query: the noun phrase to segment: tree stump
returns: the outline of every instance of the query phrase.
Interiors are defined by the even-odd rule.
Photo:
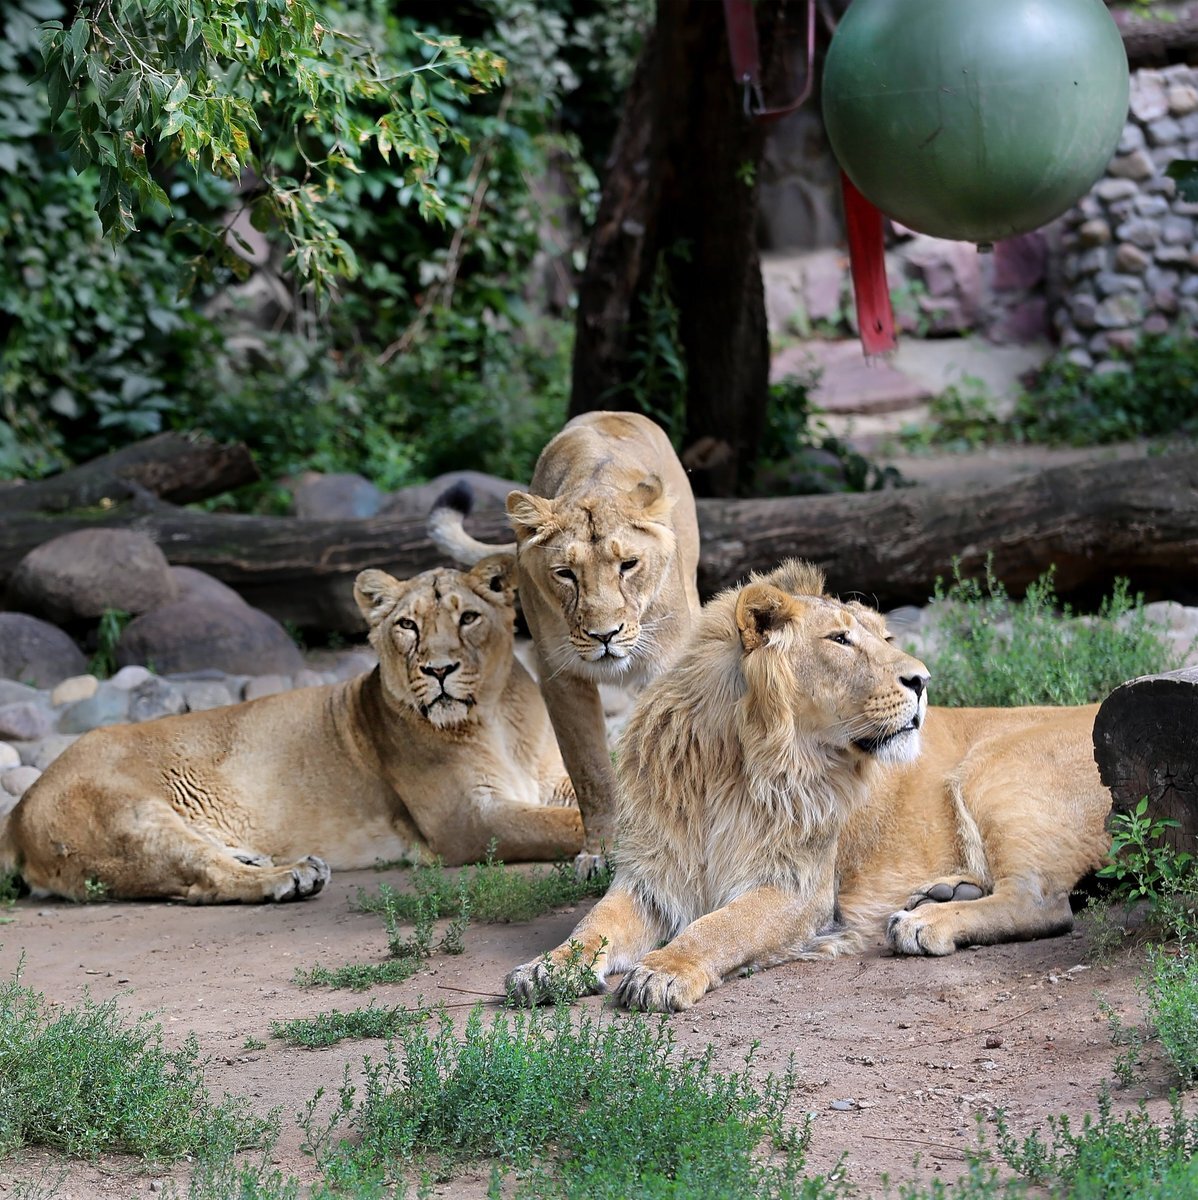
[[[1150,816],[1156,820],[1170,818],[1179,824],[1165,833],[1163,841],[1175,850],[1198,853],[1198,668],[1188,668],[1132,680],[1115,689],[1101,705],[1094,726],[1095,757],[1103,783],[1112,791],[1114,811],[1132,812],[1143,797],[1148,797]]]

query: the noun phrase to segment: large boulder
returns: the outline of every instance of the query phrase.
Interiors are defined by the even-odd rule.
[[[84,673],[87,665],[84,655],[69,636],[61,630],[45,621],[20,612],[0,612],[0,678],[14,680],[45,689],[52,688],[63,680]]]
[[[208,573],[195,568],[183,566],[172,566],[169,571],[177,587],[177,601],[194,600],[212,603],[244,603],[243,599],[237,591]]]
[[[177,599],[177,587],[163,552],[149,536],[132,530],[99,528],[73,531],[50,540],[26,554],[11,575],[8,587],[8,607],[34,613],[58,624],[97,618],[110,608],[138,614]]]
[[[438,497],[452,486],[462,482],[470,487],[474,498],[473,511],[503,511],[508,493],[514,490],[524,490],[528,485],[505,480],[488,474],[470,470],[462,470],[442,474],[427,483],[399,490],[386,499],[379,511],[383,514],[418,519],[426,517]]]
[[[173,675],[214,668],[227,674],[271,674],[293,675],[305,667],[301,653],[282,625],[264,612],[240,601],[215,603],[206,598],[191,598],[164,605],[134,619],[123,630],[115,651],[117,665],[145,664],[160,674]]]
[[[308,470],[290,482],[295,516],[302,518],[335,519],[372,517],[378,513],[385,499],[384,494],[370,481],[355,473],[322,473]]]

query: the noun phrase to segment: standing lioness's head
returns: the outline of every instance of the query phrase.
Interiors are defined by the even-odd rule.
[[[378,569],[360,572],[354,587],[355,599],[369,626],[369,639],[378,654],[384,687],[393,698],[409,706],[435,726],[446,728],[465,724],[482,707],[496,703],[510,670],[513,651],[514,601],[512,555],[502,554],[486,558],[469,571],[441,568],[427,571],[403,583]]]
[[[567,629],[564,641],[539,648],[549,667],[599,679],[614,679],[649,665],[658,651],[653,627],[645,615],[662,588],[673,561],[676,545],[670,514],[675,503],[655,474],[628,491],[599,490],[581,500],[548,498],[513,491],[507,498],[507,511],[515,531],[523,578],[560,612]]]

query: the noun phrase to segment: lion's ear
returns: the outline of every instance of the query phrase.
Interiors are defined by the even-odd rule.
[[[735,610],[735,618],[743,648],[748,653],[768,643],[772,633],[799,616],[803,606],[790,595],[769,583],[757,582],[745,586],[737,598]]]
[[[665,488],[662,480],[658,475],[652,474],[638,483],[631,493],[634,502],[642,510],[640,515],[646,520],[659,521],[668,516],[677,501]]]
[[[547,536],[557,528],[553,500],[518,491],[511,491],[506,498],[506,509],[510,522],[517,534],[537,540]]]
[[[474,589],[495,602],[510,604],[514,603],[515,589],[515,556],[510,554],[489,555],[473,567],[468,576]]]
[[[394,608],[400,597],[402,586],[399,581],[381,570],[367,569],[358,574],[354,586],[354,598],[363,616],[372,628]]]
[[[825,576],[821,569],[807,561],[792,558],[784,560],[777,568],[762,577],[764,582],[768,582],[793,595],[806,595],[823,596],[825,587]]]

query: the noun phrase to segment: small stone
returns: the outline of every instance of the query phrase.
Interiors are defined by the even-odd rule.
[[[170,715],[175,715],[186,711],[186,703],[182,691],[165,680],[151,676],[129,692],[128,720],[135,722],[151,720]]]
[[[1138,276],[1111,272],[1102,272],[1095,276],[1094,283],[1101,297],[1127,292],[1137,292],[1142,290],[1144,286],[1143,282]],[[1132,252],[1141,256],[1142,262],[1141,270],[1151,259],[1137,248],[1129,244],[1120,247],[1120,251]]]
[[[197,712],[225,706],[234,703],[234,697],[228,686],[224,682],[199,680],[184,682],[181,686],[183,697],[188,711]]]
[[[1152,306],[1161,313],[1169,315],[1175,314],[1178,310],[1178,297],[1176,291],[1171,288],[1165,287],[1153,291],[1151,297]]]
[[[1132,75],[1130,85],[1129,109],[1132,115],[1141,123],[1149,123],[1165,116],[1169,110],[1166,93],[1159,72],[1142,69]]]
[[[87,674],[68,678],[62,681],[53,690],[50,698],[52,706],[59,707],[85,699],[94,695],[99,686],[99,681],[95,675]]]
[[[1145,271],[1152,261],[1152,257],[1142,249],[1130,243],[1123,243],[1117,248],[1115,256],[1115,267],[1117,272],[1128,273],[1137,273]],[[1114,278],[1127,279],[1127,274],[1113,276]],[[1122,287],[1120,290],[1137,290]]]
[[[1145,218],[1133,218],[1120,225],[1116,230],[1116,236],[1121,241],[1128,241],[1142,248],[1152,248],[1158,242],[1160,235],[1160,229],[1155,221]]]
[[[1074,295],[1069,302],[1069,311],[1076,325],[1081,329],[1090,329],[1095,328],[1098,302],[1094,296],[1082,292]]]
[[[37,703],[19,702],[0,706],[0,739],[9,739],[15,741],[36,741],[46,736],[52,731],[54,722],[52,714],[43,706]]]
[[[836,1111],[850,1111],[857,1107],[856,1101],[850,1098],[834,1100],[830,1102],[829,1108]]]
[[[73,743],[78,740],[79,734],[67,734],[57,733],[42,739],[31,747],[31,751],[27,757],[27,763],[41,771],[45,771],[52,762]]]
[[[1143,216],[1158,217],[1163,215],[1169,211],[1169,203],[1166,198],[1158,194],[1143,194],[1136,197],[1133,202],[1133,208],[1136,213]]]
[[[18,798],[39,778],[42,772],[31,766],[20,766],[6,770],[0,775],[0,785],[11,795]]]
[[[1122,155],[1127,155],[1145,146],[1146,142],[1143,130],[1139,125],[1133,122],[1128,122],[1124,127],[1117,146],[1117,154]]]
[[[1094,360],[1090,353],[1081,347],[1074,347],[1067,351],[1065,357],[1067,361],[1085,370],[1092,368],[1094,364]]]
[[[0,771],[21,765],[21,760],[20,755],[16,748],[9,743],[0,741]]]
[[[129,665],[121,668],[107,681],[110,686],[123,690],[131,690],[154,676],[146,667],[139,665]]]
[[[1084,222],[1078,229],[1078,236],[1080,243],[1084,246],[1101,246],[1110,242],[1112,236],[1109,222],[1096,218]]]
[[[1176,116],[1182,116],[1198,109],[1198,89],[1190,85],[1184,84],[1175,84],[1167,89],[1166,97],[1170,113]]]
[[[1195,223],[1191,218],[1178,216],[1170,214],[1161,223],[1161,241],[1168,244],[1188,244],[1194,239]]]
[[[1149,143],[1154,146],[1167,146],[1179,141],[1183,136],[1178,122],[1170,117],[1163,117],[1154,121],[1148,126],[1147,133]]]
[[[1097,247],[1087,250],[1077,257],[1077,271],[1079,275],[1090,275],[1105,269],[1108,261],[1106,248]]]
[[[293,679],[293,684],[294,688],[304,688],[314,686],[321,686],[326,682],[323,673],[312,670],[308,668],[304,668],[295,675]]]
[[[60,715],[58,724],[59,732],[66,734],[80,734],[102,726],[122,723],[127,720],[130,701],[129,693],[109,680],[91,697],[67,707]]]
[[[1146,318],[1142,326],[1142,331],[1145,335],[1158,336],[1166,334],[1171,329],[1171,324],[1167,317],[1156,312]]]
[[[1189,263],[1191,256],[1191,251],[1189,247],[1182,245],[1159,244],[1153,252],[1154,259],[1159,263],[1173,263],[1178,264]]]
[[[263,675],[250,677],[244,688],[243,697],[247,701],[291,690],[291,682],[288,677],[280,675]]]
[[[1107,175],[1119,179],[1146,180],[1154,176],[1157,171],[1150,155],[1143,149],[1137,149],[1131,153],[1113,158],[1107,168]]]
[[[1138,192],[1136,183],[1128,179],[1112,179],[1108,178],[1100,181],[1093,189],[1095,195],[1102,201],[1110,202],[1135,196]]]

